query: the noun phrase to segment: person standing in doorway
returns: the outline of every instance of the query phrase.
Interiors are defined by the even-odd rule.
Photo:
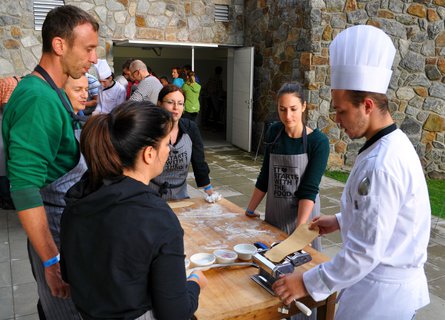
[[[185,95],[186,100],[185,101],[184,113],[183,117],[192,121],[196,122],[196,119],[200,110],[200,104],[199,100],[201,88],[201,85],[195,81],[195,73],[192,71],[188,71],[186,81],[183,86],[182,89]]]
[[[332,293],[339,290],[336,320],[414,319],[416,311],[429,303],[428,285],[424,270],[430,233],[431,213],[427,186],[419,157],[407,136],[397,128],[390,114],[386,94],[392,73],[391,69],[396,51],[390,37],[377,27],[360,25],[346,29],[338,34],[330,46],[331,83],[332,105],[336,113],[335,119],[351,139],[367,138],[364,146],[360,149],[344,189],[341,200],[341,212],[335,215],[317,217],[312,222],[312,228],[318,227],[321,235],[340,230],[343,242],[341,251],[329,261],[303,273],[298,270],[279,279],[272,287],[285,304],[309,294],[316,302],[325,299]]]
[[[192,66],[187,64],[188,65],[184,65],[182,69],[182,75],[185,79],[186,80],[188,72],[190,71],[194,71],[192,70]],[[200,78],[199,77],[195,71],[194,70],[195,76],[195,82],[199,84],[201,84]]]
[[[39,297],[38,310],[41,319],[80,319],[74,305],[71,300],[69,286],[61,279],[59,260],[59,239],[60,219],[65,205],[64,196],[66,190],[80,178],[86,168],[78,165],[80,154],[74,131],[78,120],[64,93],[60,90],[69,76],[77,80],[86,73],[92,64],[97,62],[96,48],[98,44],[98,35],[99,25],[93,17],[78,7],[66,5],[51,10],[44,21],[42,29],[42,56],[36,69],[19,83],[12,95],[5,109],[2,128],[7,162],[7,171],[11,186],[11,194],[21,223],[29,239],[28,248],[33,273],[36,279]]]
[[[182,88],[182,87],[184,84],[184,80],[181,76],[181,68],[179,67],[174,67],[171,69],[172,73],[171,74],[173,79],[172,84],[176,85],[178,88]]]
[[[149,101],[156,105],[158,99],[158,95],[160,91],[163,87],[160,81],[155,77],[151,73],[151,69],[145,65],[145,63],[140,60],[134,60],[130,65],[131,76],[133,80],[139,81],[137,88],[133,93],[130,98],[130,100],[135,101]]]
[[[168,85],[169,83],[168,78],[165,76],[161,76],[159,79],[160,81],[163,86],[164,87]]]

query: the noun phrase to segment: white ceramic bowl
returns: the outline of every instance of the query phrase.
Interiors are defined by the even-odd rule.
[[[187,269],[190,265],[190,260],[187,258],[185,258],[185,268]]]
[[[238,258],[241,260],[248,260],[252,259],[252,255],[256,253],[257,251],[257,249],[254,245],[250,244],[237,244],[239,245],[235,245],[234,248],[235,252],[238,254]]]
[[[190,260],[193,265],[197,267],[206,266],[210,265],[214,263],[216,259],[215,255],[208,253],[199,253],[192,255],[190,258]]]
[[[222,264],[233,263],[237,258],[238,257],[237,253],[231,250],[222,249],[218,249],[213,252],[216,258],[216,262],[220,264]]]

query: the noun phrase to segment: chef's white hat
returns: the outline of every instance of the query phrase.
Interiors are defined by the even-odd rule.
[[[99,79],[100,80],[104,80],[111,76],[112,72],[111,69],[105,59],[98,59],[97,63],[95,65],[96,68],[98,73]]]
[[[389,36],[379,29],[375,27],[366,25],[358,25],[347,29],[343,31],[335,37],[329,48],[330,52],[331,78],[331,89],[337,89],[363,91],[385,94],[387,90],[391,77],[392,73],[391,69],[396,50]]]

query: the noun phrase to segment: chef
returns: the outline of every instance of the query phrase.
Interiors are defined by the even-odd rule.
[[[287,304],[308,294],[316,301],[324,300],[333,292],[338,292],[338,306],[335,318],[343,320],[354,319],[369,320],[373,319],[412,320],[417,310],[429,303],[428,287],[424,269],[430,232],[430,220],[431,212],[426,182],[418,155],[406,135],[397,128],[389,112],[386,93],[392,74],[391,68],[396,51],[390,38],[380,29],[370,26],[354,26],[343,31],[334,40],[330,46],[332,105],[336,113],[336,121],[351,139],[366,138],[366,142],[360,150],[343,192],[341,200],[341,212],[333,216],[315,217],[310,228],[318,227],[321,235],[340,230],[343,242],[343,246],[339,253],[330,261],[303,273],[297,271],[276,281],[273,287],[278,296]]]
[[[101,87],[99,90],[99,99],[98,104],[93,114],[105,113],[109,113],[116,107],[122,103],[126,101],[126,90],[124,86],[118,82],[115,81],[110,67],[105,59],[98,59],[97,65],[95,64],[98,74]]]

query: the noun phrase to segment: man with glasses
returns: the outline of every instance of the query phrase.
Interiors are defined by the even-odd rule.
[[[156,104],[158,100],[158,96],[163,86],[159,80],[151,74],[151,69],[146,66],[145,63],[140,60],[134,60],[130,65],[129,69],[131,73],[131,78],[134,80],[139,81],[138,87],[130,97],[130,100],[137,101],[150,101],[154,104]]]

